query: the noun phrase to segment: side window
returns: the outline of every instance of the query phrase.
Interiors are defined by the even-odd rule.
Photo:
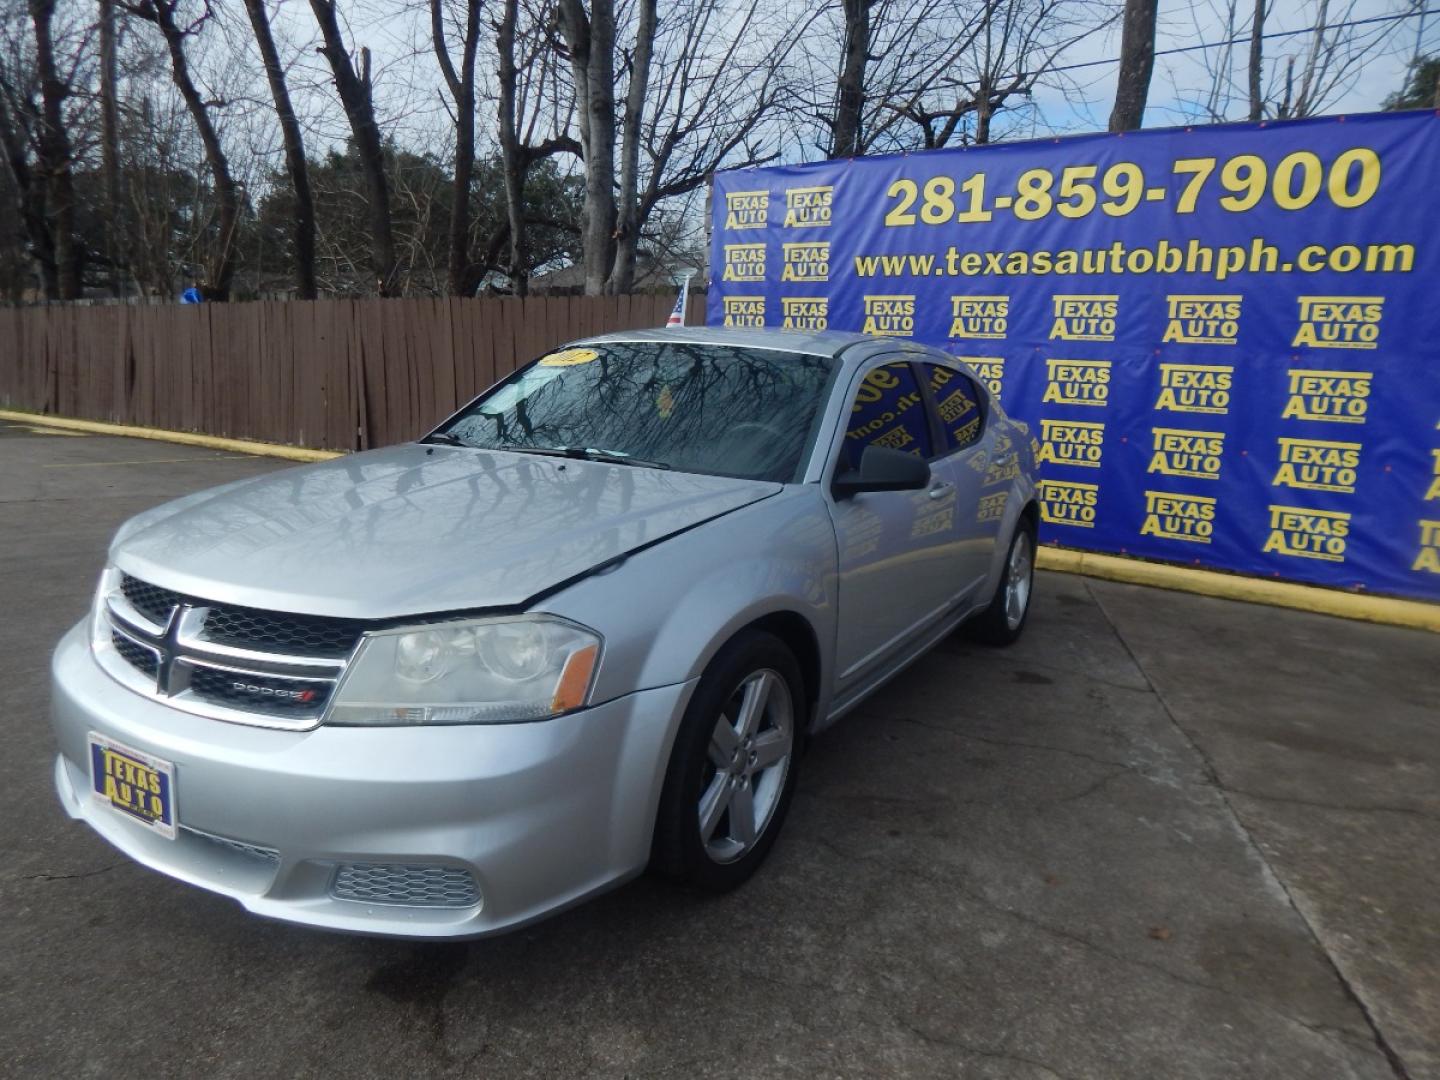
[[[908,361],[897,361],[873,369],[864,378],[854,401],[842,453],[842,469],[858,469],[863,449],[872,444],[894,448],[929,459],[933,456],[931,434],[919,384]]]
[[[982,428],[981,392],[970,378],[958,371],[937,365],[924,365],[925,376],[941,422],[945,443],[942,453],[949,453],[970,445],[979,439]]]

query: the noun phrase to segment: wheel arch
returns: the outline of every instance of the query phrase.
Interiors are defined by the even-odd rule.
[[[769,613],[751,621],[729,636],[727,642],[750,630],[759,630],[769,633],[785,644],[797,661],[804,681],[807,719],[803,729],[808,732],[814,725],[821,697],[822,663],[818,636],[811,622],[798,611],[783,609]]]
[[[1022,508],[1019,520],[1028,522],[1034,534],[1038,537],[1040,522],[1040,513],[1038,501],[1032,496]]]

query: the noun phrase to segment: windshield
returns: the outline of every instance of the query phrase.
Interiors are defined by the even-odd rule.
[[[796,480],[834,365],[832,358],[730,346],[659,342],[620,342],[568,348],[546,355],[479,398],[443,428],[443,433],[478,448],[520,450],[566,450],[701,473],[786,482]]]

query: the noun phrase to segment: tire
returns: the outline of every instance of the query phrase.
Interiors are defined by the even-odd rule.
[[[764,861],[781,828],[793,794],[808,708],[798,662],[784,643],[771,634],[755,630],[743,632],[721,649],[704,673],[683,716],[673,746],[662,791],[652,849],[651,870],[712,893],[727,892],[745,882]]]
[[[1016,527],[1006,557],[1003,571],[990,605],[971,621],[968,628],[972,637],[984,643],[996,646],[1008,646],[1019,639],[1028,620],[1033,584],[1036,543],[1035,529],[1028,517],[1022,517]]]

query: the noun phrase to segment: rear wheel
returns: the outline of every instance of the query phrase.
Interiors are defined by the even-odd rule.
[[[744,883],[766,857],[781,827],[794,787],[803,718],[806,714],[799,666],[785,644],[769,633],[750,630],[728,643],[714,659],[696,689],[678,730],[662,793],[652,854],[653,869],[716,893]]]
[[[1018,639],[1023,631],[1028,616],[1033,587],[1035,552],[1035,532],[1029,518],[1022,518],[1017,525],[1007,556],[1001,579],[990,605],[969,624],[972,635],[985,643],[1001,646],[1009,645]]]

